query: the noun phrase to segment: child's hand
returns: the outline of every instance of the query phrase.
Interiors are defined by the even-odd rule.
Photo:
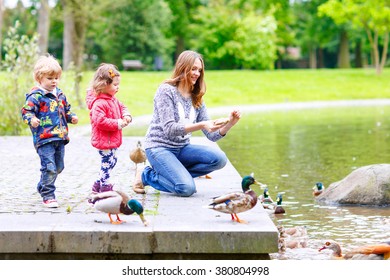
[[[77,124],[78,122],[78,117],[76,116],[72,116],[71,123],[73,124]]]
[[[128,115],[127,115],[123,117],[123,121],[126,122],[126,125],[130,124],[132,121],[132,117]]]
[[[34,117],[31,118],[30,125],[34,128],[38,127],[40,123],[40,120],[34,116]]]
[[[123,118],[124,119],[118,119],[118,129],[121,129],[127,126],[128,125],[127,121]]]

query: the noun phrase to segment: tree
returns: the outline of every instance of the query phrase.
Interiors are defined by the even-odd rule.
[[[40,3],[40,7],[38,11],[38,33],[39,35],[38,44],[40,51],[41,54],[47,53],[48,47],[49,30],[50,22],[50,7],[48,1],[49,0],[41,0]]]
[[[61,0],[64,14],[64,24],[63,41],[64,45],[63,54],[63,66],[64,70],[75,70],[75,78],[74,89],[77,100],[80,107],[84,105],[83,100],[80,95],[80,84],[82,77],[82,70],[84,53],[86,38],[87,23],[90,21],[93,0],[86,0],[82,1],[74,0]]]
[[[174,0],[167,0],[168,3],[173,15],[173,18],[170,29],[173,37],[175,38],[176,43],[175,52],[174,56],[176,60],[180,53],[189,47],[189,41],[193,35],[189,31],[190,25],[193,21],[194,15],[196,14],[196,10],[201,4],[201,0],[184,0],[180,1]]]
[[[4,7],[4,3],[3,0],[0,0],[0,64],[1,66],[2,58],[2,38],[3,22]]]
[[[339,58],[345,53],[345,46],[348,53],[348,39],[346,36],[342,37],[341,35],[343,32],[341,28],[337,27],[331,19],[327,17],[324,18],[317,15],[317,10],[319,5],[327,0],[313,0],[311,1],[299,1],[293,4],[292,10],[296,18],[296,22],[293,28],[296,34],[296,44],[301,47],[302,53],[307,53],[309,60],[309,67],[311,68],[330,67],[335,66],[335,63],[331,65],[325,65],[324,56],[325,49],[330,53],[338,53]],[[340,38],[345,39],[346,44],[340,44]],[[343,65],[343,67],[349,67],[349,62],[347,65]]]
[[[90,19],[90,12],[92,5],[93,0],[86,0],[82,1],[74,0],[61,0],[62,5],[64,14],[64,32],[63,36],[64,45],[63,62],[63,66],[65,71],[73,62],[76,68],[81,68],[83,61],[87,24]]]
[[[172,15],[168,5],[164,0],[118,0],[113,2],[102,2],[100,8],[100,14],[96,14],[91,29],[88,34],[88,38],[89,46],[94,46],[94,51],[101,51],[98,53],[90,53],[99,56],[97,60],[109,61],[121,67],[122,59],[132,59],[141,60],[150,70],[156,56],[162,56],[164,61],[171,60],[171,58],[165,55],[171,54],[174,47],[174,39],[169,36],[172,18]]]
[[[377,74],[381,74],[386,62],[389,41],[390,21],[390,0],[329,0],[318,8],[321,15],[327,15],[333,19],[337,25],[348,23],[355,29],[364,29],[367,35],[373,55],[374,64]],[[382,46],[382,54],[379,53]]]
[[[196,21],[192,27],[192,31],[194,37],[191,43],[194,48],[199,50],[207,59],[208,67],[216,69],[244,68],[247,69],[273,69],[276,58],[276,21],[273,15],[273,11],[264,12],[263,10],[255,8],[254,2],[235,0],[230,1],[222,0],[210,0],[206,6],[199,7],[197,15],[195,17]]]

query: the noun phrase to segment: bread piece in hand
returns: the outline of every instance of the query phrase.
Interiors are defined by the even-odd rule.
[[[229,118],[218,118],[220,119],[216,119],[214,122],[214,125],[224,125],[228,123],[229,122]]]

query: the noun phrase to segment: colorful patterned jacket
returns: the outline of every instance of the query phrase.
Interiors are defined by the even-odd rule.
[[[56,88],[57,96],[50,92],[46,92],[42,89],[38,87],[33,87],[30,92],[26,94],[26,101],[21,110],[22,117],[25,123],[29,125],[32,133],[34,146],[37,150],[42,145],[54,141],[65,141],[65,145],[69,142],[68,129],[67,123],[71,123],[72,117],[76,115],[71,112],[71,106],[68,102],[64,93],[58,88]],[[40,125],[35,128],[31,126],[31,120],[34,116],[40,120]]]

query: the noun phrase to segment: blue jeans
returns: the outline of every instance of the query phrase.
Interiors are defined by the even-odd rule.
[[[40,158],[41,166],[40,170],[41,172],[41,177],[39,182],[37,186],[37,189],[44,201],[51,199],[55,199],[55,192],[56,188],[54,184],[58,175],[63,171],[64,167],[64,141],[53,141],[38,147],[37,152]]]
[[[141,177],[144,185],[149,185],[160,191],[172,193],[181,196],[190,196],[196,192],[196,187],[193,178],[208,174],[225,166],[227,162],[227,158],[224,152],[219,149],[207,146],[195,145],[189,144],[181,148],[168,148],[162,147],[146,149],[146,154],[151,167],[147,166],[144,170]]]

